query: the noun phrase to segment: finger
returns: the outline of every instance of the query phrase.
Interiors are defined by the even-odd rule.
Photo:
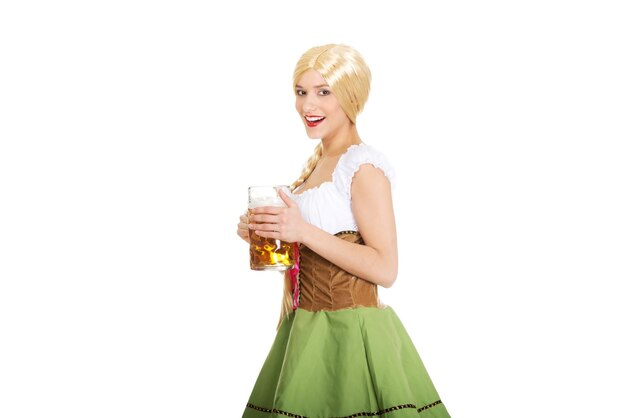
[[[249,224],[249,229],[251,229],[255,231],[255,232],[260,230],[265,231],[277,231],[278,227],[277,224],[267,223],[260,223],[262,224],[252,223],[254,224]]]
[[[288,207],[292,208],[293,207],[297,207],[297,206],[296,202],[291,199],[283,190],[279,190],[279,195],[283,201],[284,201],[287,206]]]
[[[280,239],[280,234],[279,232],[269,231],[255,231],[256,234],[261,237],[268,238]]]
[[[243,223],[248,223],[248,217],[247,215],[243,215],[241,216],[240,217],[240,221]]]
[[[250,222],[259,223],[278,223],[278,215],[256,214],[258,215],[254,215]]]

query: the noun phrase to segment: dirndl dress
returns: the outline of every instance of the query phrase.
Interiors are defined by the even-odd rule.
[[[377,285],[357,277],[335,265],[303,245],[299,245],[299,271],[294,276],[294,309],[281,322],[272,346],[259,374],[243,413],[243,418],[281,418],[285,417],[328,418],[376,417],[391,418],[445,418],[450,416],[435,388],[408,334],[393,309],[379,302]],[[364,243],[351,214],[349,188],[353,175],[362,164],[370,163],[379,168],[393,182],[393,170],[383,155],[365,144],[350,147],[337,163],[332,181],[298,195],[292,195],[306,220],[327,230],[353,224],[353,228],[332,233],[339,238],[360,245]]]

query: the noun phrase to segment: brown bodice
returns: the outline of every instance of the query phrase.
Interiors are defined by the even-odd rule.
[[[377,285],[352,275],[314,252],[304,245],[300,245],[300,270],[299,274],[300,292],[300,308],[311,311],[319,311],[323,310],[330,311],[360,306],[375,307],[379,305],[378,298]],[[347,231],[334,234],[340,238],[350,242],[363,245],[364,241],[358,232]]]

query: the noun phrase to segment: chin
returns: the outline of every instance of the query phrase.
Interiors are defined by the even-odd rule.
[[[322,137],[319,133],[309,132],[311,131],[307,130],[307,136],[311,139],[321,139]]]

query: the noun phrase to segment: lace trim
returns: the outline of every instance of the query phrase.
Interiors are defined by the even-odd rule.
[[[302,418],[307,418],[303,416],[295,414],[276,409],[277,408],[270,409],[264,408],[248,403],[246,406],[249,408],[262,412],[268,413],[272,413],[282,415],[289,417]]]
[[[395,170],[385,155],[376,149],[363,143],[351,146],[347,149],[352,152],[347,152],[343,155],[338,163],[333,176],[333,182],[335,179],[335,173],[338,180],[337,184],[340,191],[351,201],[351,186],[354,176],[360,169],[361,165],[366,164],[370,164],[382,171],[389,181],[393,190],[395,182]]]
[[[336,236],[343,234],[345,234],[358,235],[359,233],[358,231],[348,230],[343,230],[345,231],[341,231],[334,234]]]
[[[441,400],[436,401],[418,408],[415,404],[405,404],[387,408],[377,412],[363,412],[341,417],[333,417],[336,418],[345,418],[368,417],[380,416],[381,415],[398,410],[407,409],[407,408],[416,409],[418,413],[422,412],[437,405],[443,404]],[[307,418],[305,416],[291,413],[274,408],[272,409],[264,408],[248,403],[247,407],[261,412],[277,414],[289,417],[298,418]]]

